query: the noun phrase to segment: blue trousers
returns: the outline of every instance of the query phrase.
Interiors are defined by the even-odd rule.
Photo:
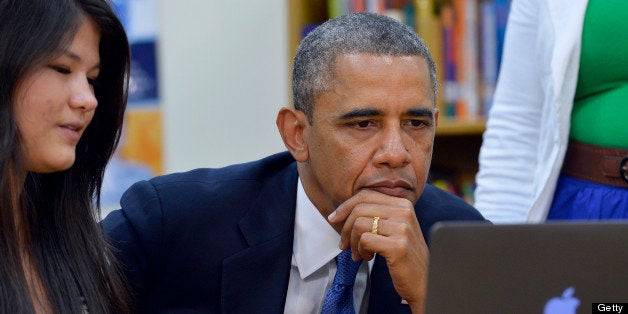
[[[594,183],[560,174],[554,198],[547,220],[594,220],[617,219],[628,219],[628,188],[605,185]]]

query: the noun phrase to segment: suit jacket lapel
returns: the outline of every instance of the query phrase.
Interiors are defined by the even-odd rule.
[[[409,305],[403,304],[401,302],[401,298],[396,291],[388,270],[385,258],[380,255],[376,255],[374,264],[371,273],[369,297],[368,313],[411,313]]]
[[[282,313],[284,309],[291,266],[296,199],[297,175],[296,164],[295,162],[264,181],[258,198],[246,216],[240,221],[239,228],[250,247],[224,260],[222,276],[222,313],[248,313],[252,312],[275,313]]]

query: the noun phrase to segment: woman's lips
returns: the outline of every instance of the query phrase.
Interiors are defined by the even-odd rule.
[[[82,125],[77,123],[73,123],[69,124],[64,124],[60,126],[61,131],[64,137],[75,144],[80,140],[81,135]]]

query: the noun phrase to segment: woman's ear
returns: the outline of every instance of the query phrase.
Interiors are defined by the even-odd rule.
[[[303,136],[303,132],[308,123],[307,117],[305,115],[302,111],[283,107],[279,112],[276,120],[276,124],[285,146],[296,160],[300,162],[306,162],[309,158],[308,148]]]

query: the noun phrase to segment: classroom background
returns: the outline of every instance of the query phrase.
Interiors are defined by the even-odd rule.
[[[478,169],[477,158],[497,76],[509,4],[509,0],[181,0],[114,0],[115,9],[127,31],[132,51],[132,60],[129,101],[121,143],[116,155],[108,167],[103,188],[103,215],[118,206],[119,196],[134,182],[157,175],[203,167],[217,167],[258,159],[270,154],[285,150],[274,123],[277,111],[282,107],[291,105],[291,62],[300,39],[319,24],[332,17],[354,11],[370,11],[391,16],[414,28],[425,40],[436,62],[439,79],[439,107],[441,111],[429,181],[472,202],[475,175]]]

